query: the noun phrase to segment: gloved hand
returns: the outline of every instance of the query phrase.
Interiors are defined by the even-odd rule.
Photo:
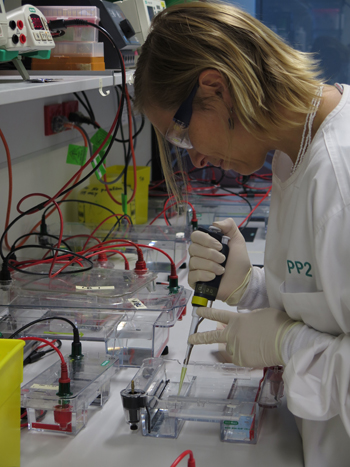
[[[289,330],[300,322],[289,319],[289,317],[286,313],[273,308],[265,308],[242,314],[218,309],[201,307],[197,309],[198,316],[220,322],[226,325],[225,329],[193,334],[188,338],[188,343],[195,345],[200,344],[221,343],[225,343],[227,352],[232,356],[232,362],[236,365],[243,367],[256,368],[260,368],[279,365],[284,365],[281,353],[281,345],[284,337]]]
[[[228,218],[223,221],[213,223],[213,225],[219,228],[224,235],[230,237],[229,245],[229,253],[225,268],[220,265],[225,261],[225,257],[220,251],[222,247],[221,243],[209,235],[200,231],[196,231],[192,233],[191,238],[192,243],[189,248],[190,257],[188,283],[194,290],[196,281],[209,281],[214,279],[216,275],[224,274],[221,281],[218,291],[217,298],[233,306],[239,302],[245,291],[249,283],[251,272],[251,265],[244,238],[232,218]]]

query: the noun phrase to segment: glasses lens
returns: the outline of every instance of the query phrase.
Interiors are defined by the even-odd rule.
[[[193,88],[190,94],[186,99],[181,105],[177,111],[170,126],[167,131],[165,137],[170,143],[180,148],[187,149],[193,148],[189,136],[188,130],[190,122],[192,115],[192,106],[193,100],[198,89],[198,81]]]
[[[180,148],[189,149],[193,147],[189,138],[188,128],[189,127],[182,122],[173,120],[171,124],[166,133],[165,138],[172,144]]]

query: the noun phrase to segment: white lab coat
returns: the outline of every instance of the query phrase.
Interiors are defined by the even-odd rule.
[[[291,318],[301,322],[322,333],[317,339],[302,343],[302,347],[292,355],[285,368],[284,374],[285,392],[289,409],[297,418],[297,423],[303,439],[305,467],[350,467],[350,87],[345,85],[340,103],[327,117],[320,127],[311,144],[302,163],[294,174],[290,176],[291,160],[284,153],[276,152],[273,162],[273,183],[265,255],[265,281],[263,273],[257,273],[239,305],[250,309],[269,306],[286,311]],[[265,285],[269,304],[258,302],[257,288],[263,292]]]

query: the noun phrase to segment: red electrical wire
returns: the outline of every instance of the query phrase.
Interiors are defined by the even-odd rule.
[[[58,212],[60,219],[60,230],[58,242],[57,243],[59,249],[60,247],[63,235],[63,218],[61,210],[57,202],[53,200],[52,200]],[[34,193],[27,195],[20,200],[17,205],[17,211],[22,214],[20,207],[23,201],[33,196],[42,196],[42,197],[50,199],[50,196],[40,193]],[[53,258],[49,272],[49,277],[54,277],[57,273],[52,275],[52,271],[56,261],[59,251],[56,251]]]
[[[117,123],[120,114],[121,102],[120,102],[116,116],[108,133],[97,150],[95,152],[90,158],[58,192],[52,198],[48,197],[49,199],[44,207],[52,203],[71,183],[76,183],[79,179],[83,171],[97,155],[104,146],[108,140],[114,129]],[[40,224],[40,220],[34,227],[31,232],[32,233]],[[26,241],[28,237],[23,240],[23,242],[18,246],[22,246]],[[52,213],[54,209],[46,215],[46,219]],[[70,193],[70,190],[68,193],[61,199],[65,199]],[[86,137],[84,139],[85,144],[87,144]],[[33,213],[38,211],[38,210],[31,212]],[[77,131],[81,131],[80,129]],[[84,136],[85,137],[85,133]]]
[[[166,224],[169,225],[165,215],[166,211],[175,205],[177,204],[175,203],[174,203],[168,206],[167,205],[170,200],[174,198],[174,196],[170,196],[166,202],[165,202],[163,210],[151,221],[149,225],[152,225],[163,213],[165,220]],[[186,200],[183,201],[188,204],[191,208],[193,213],[192,216],[193,216],[192,220],[195,221],[197,220],[196,213],[196,211],[193,205],[193,204]]]
[[[156,183],[155,181],[156,185],[149,186],[149,190],[152,190],[156,188],[162,184],[165,183],[165,179],[162,180],[157,182]],[[195,166],[194,168],[190,169],[188,173],[186,171],[187,178],[187,180],[188,182],[195,181],[197,180],[191,180],[189,176],[189,172],[190,173],[195,170],[197,170]],[[185,174],[181,171],[178,171],[174,172],[174,174],[175,175],[181,174],[183,175]],[[180,179],[181,181],[181,178]]]
[[[269,194],[271,190],[272,186],[267,190],[267,192],[266,193],[253,209],[250,212],[246,217],[238,226],[239,229],[253,213],[264,200]]]
[[[109,244],[109,248],[111,248],[110,244],[113,243],[115,248],[119,247],[117,248],[128,246],[133,246],[137,249],[138,255],[142,254],[142,248],[146,248],[155,250],[165,255],[169,260],[171,264],[171,276],[173,277],[177,276],[176,271],[176,267],[175,263],[169,254],[162,250],[154,246],[135,243],[131,241],[124,239],[112,239],[102,243],[98,245],[94,245],[87,250],[85,252],[85,257],[88,257],[86,253],[90,251],[93,254],[99,253],[105,250],[107,244]],[[120,253],[119,250],[114,250]]]
[[[137,188],[137,171],[136,158],[134,150],[132,131],[132,127],[131,106],[130,97],[126,86],[125,91],[127,100],[129,129],[129,134],[130,148],[132,156],[133,163],[134,187],[133,192],[131,198],[127,202],[128,205],[135,197]],[[104,185],[109,196],[116,204],[121,205],[123,204],[116,200],[113,196],[109,189],[108,185]],[[127,173],[125,173],[124,176],[127,177]],[[105,182],[106,180],[105,176],[104,178]]]
[[[194,453],[190,450],[187,450],[178,456],[178,457],[171,465],[170,467],[176,467],[180,462],[186,455],[189,455],[188,463],[188,467],[195,467],[195,460],[193,454]]]
[[[63,355],[61,352],[54,344],[47,340],[39,337],[21,337],[18,339],[26,341],[38,341],[42,342],[51,347],[58,353],[59,357],[61,360],[62,365],[66,365]]]
[[[54,349],[58,354],[61,360],[61,375],[59,379],[59,383],[66,383],[64,384],[70,383],[70,379],[68,375],[68,369],[67,364],[64,359],[63,355],[59,349],[53,344],[49,341],[45,339],[38,337],[21,337],[18,339],[26,341],[37,341],[45,343]]]
[[[124,254],[120,251],[115,249],[103,249],[101,250],[96,252],[89,255],[84,256],[87,258],[89,258],[98,255],[102,253],[112,252],[114,254],[118,254],[122,256],[124,260],[126,270],[129,270],[129,264],[128,260]],[[112,256],[111,254],[110,256]]]
[[[103,248],[115,248],[115,249],[123,247],[131,246],[135,247],[137,252],[139,262],[143,260],[143,254],[141,248],[135,243],[131,241],[122,239],[111,239],[113,240],[108,240],[98,245],[91,247],[84,252],[81,252],[86,255],[89,252],[99,252]]]
[[[193,218],[196,218],[196,212],[194,207],[192,203],[187,200],[183,200],[183,202],[187,203],[191,208],[193,212]],[[174,196],[170,196],[166,202],[165,203],[164,208],[163,210],[165,211],[167,205],[170,200],[175,198]]]
[[[13,180],[12,173],[12,168],[11,157],[9,147],[7,142],[3,133],[0,128],[0,136],[4,145],[6,153],[7,158],[8,172],[9,185],[8,196],[7,210],[5,224],[5,230],[6,230],[9,224],[10,215],[12,203]],[[5,244],[6,246],[10,251],[11,247],[9,246],[8,239],[8,233],[6,233],[5,238]]]
[[[268,188],[266,187],[254,187],[246,184],[242,184],[241,186],[248,189],[253,190],[265,190]]]
[[[105,138],[97,149],[87,161],[70,180],[56,193],[52,199],[56,199],[71,183],[79,172],[80,175],[86,167],[90,164],[103,148],[106,143],[111,135],[116,125],[119,118],[121,104],[120,102],[116,116],[108,133]]]
[[[20,416],[21,420],[26,417],[27,417],[27,410],[25,410],[21,416],[21,418]],[[28,423],[21,423],[20,426],[22,428],[27,427],[28,425]]]
[[[228,197],[232,196],[241,197],[250,197],[246,194],[242,193],[243,194],[231,193],[219,193],[203,194],[197,193],[195,194],[199,196],[212,197]],[[254,194],[254,197],[265,197],[266,193],[264,194]]]
[[[43,344],[39,346],[35,349],[38,350],[47,346],[49,344]],[[57,339],[55,339],[51,341],[54,345],[56,341],[57,343]]]
[[[96,156],[103,147],[107,141],[111,134],[118,120],[120,112],[120,104],[118,110],[109,132],[103,141],[100,146],[90,158],[78,171],[59,191],[54,197],[49,200],[46,205],[47,205],[59,196],[62,191],[71,183],[77,183],[83,171]],[[85,133],[81,129],[81,128],[76,125],[72,123],[66,123],[65,126],[73,128],[80,132],[83,137],[85,147],[88,147],[88,142]],[[54,212],[55,208],[54,208],[45,216],[45,220]],[[68,191],[61,200],[65,200],[69,195],[72,191]],[[41,221],[40,221],[32,228],[31,233],[40,225]],[[21,246],[27,241],[28,236],[18,245]],[[6,245],[9,249],[11,248],[7,245]]]
[[[151,225],[165,212],[164,208],[150,223],[149,225]],[[166,208],[166,210],[171,208],[173,206],[177,204],[175,203],[172,204]]]
[[[70,122],[64,123],[63,127],[64,126],[66,128],[73,128],[80,132],[83,138],[85,147],[88,147],[88,142],[85,134],[83,130],[78,126],[73,123]]]
[[[9,222],[10,211],[12,200],[12,170],[11,161],[9,157],[10,152],[6,150],[8,157],[8,163],[10,163],[9,167],[9,193],[8,208],[5,227],[5,231],[7,229]],[[6,233],[5,239],[5,243],[6,247],[10,250],[11,248],[8,242],[8,234]],[[25,237],[18,245],[18,247],[24,245],[29,237]],[[42,222],[40,221],[31,229],[30,233],[33,233],[40,224]],[[52,210],[48,212],[44,219],[46,219],[55,211],[55,207]],[[74,184],[78,182],[81,175],[79,172],[74,180]],[[70,195],[71,191],[68,191],[61,200],[64,200]],[[5,147],[9,148],[8,147],[6,140],[3,139]],[[87,141],[84,133],[84,140],[87,148]],[[0,137],[3,136],[2,132],[1,131]],[[11,184],[11,190],[10,188]],[[6,141],[6,146],[5,144]]]
[[[9,265],[14,264],[17,268],[22,269],[35,265],[42,264],[48,264],[52,262],[52,258],[45,259],[46,255],[51,251],[47,252],[46,252],[42,259],[35,260],[33,259],[29,260],[17,261],[9,260]],[[63,254],[56,259],[56,264],[66,264],[67,261],[71,259],[72,255],[69,251],[67,254]],[[75,257],[77,263],[81,265],[81,262],[83,258]],[[79,251],[78,254],[80,254]]]
[[[143,248],[147,248],[155,250],[165,255],[169,260],[171,264],[171,276],[174,277],[176,276],[177,277],[175,261],[174,263],[173,259],[170,257],[171,256],[161,249],[158,248],[154,246],[149,245],[137,244],[139,247]]]
[[[42,221],[41,220],[37,222],[31,230],[30,233],[33,233],[40,225]],[[46,219],[51,216],[56,209],[54,206],[45,216],[45,220]],[[26,237],[17,245],[20,246],[24,245],[29,237]],[[62,200],[65,200],[71,193],[71,191],[69,191],[63,196]],[[76,183],[79,181],[81,174],[79,172],[75,180],[74,179],[74,183]]]
[[[86,237],[88,237],[90,241],[90,239],[92,239],[96,240],[98,244],[101,243],[101,240],[97,237],[87,234],[77,234],[79,235],[75,235],[67,237],[64,238],[65,241],[68,241],[75,238]]]
[[[114,243],[116,244],[115,247],[118,246],[118,247],[123,246],[133,246],[137,249],[140,249],[136,243],[131,241],[132,240],[120,239],[109,239],[111,240],[106,240],[100,244],[99,245],[95,245],[83,251],[86,253],[90,251],[94,251],[96,248],[100,248],[104,246],[105,245],[109,245]],[[124,244],[119,244],[122,243]]]
[[[121,214],[117,213],[109,216],[102,221],[92,232],[90,236],[87,240],[83,246],[83,249],[85,249],[85,248],[88,243],[90,239],[101,226],[110,219],[118,216],[123,217],[124,215],[125,214]],[[127,220],[130,225],[131,223],[128,217],[125,217]]]
[[[170,196],[166,201],[163,207],[163,216],[167,226],[168,225],[169,225],[168,221],[166,217],[167,204],[168,204],[170,200],[175,198],[174,196]]]

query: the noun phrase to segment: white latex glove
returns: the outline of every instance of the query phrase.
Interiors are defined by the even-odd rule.
[[[198,316],[220,322],[226,325],[225,329],[192,334],[188,339],[188,343],[195,345],[200,344],[225,343],[227,352],[232,356],[232,362],[236,365],[243,367],[256,368],[260,368],[279,365],[284,365],[281,353],[281,347],[284,336],[291,328],[300,322],[294,321],[284,312],[273,308],[265,308],[242,314],[218,309],[201,307],[197,309]]]
[[[232,306],[237,305],[248,285],[251,273],[251,265],[244,238],[232,218],[228,218],[223,221],[213,223],[213,225],[219,228],[224,235],[230,237],[229,245],[229,253],[225,268],[220,265],[225,261],[225,257],[220,251],[222,247],[221,243],[206,233],[199,231],[192,232],[191,239],[192,243],[189,248],[190,259],[189,268],[188,282],[191,288],[195,289],[195,283],[199,281],[207,282],[214,279],[216,275],[224,274],[221,281],[216,298],[225,302]]]

